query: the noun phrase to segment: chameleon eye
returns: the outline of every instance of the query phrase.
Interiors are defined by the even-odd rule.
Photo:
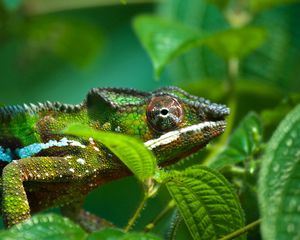
[[[147,111],[147,118],[148,122],[153,129],[159,132],[165,132],[177,128],[180,123],[181,123],[183,116],[183,110],[181,104],[174,98],[170,96],[166,95],[167,96],[157,96],[152,98],[148,106]]]

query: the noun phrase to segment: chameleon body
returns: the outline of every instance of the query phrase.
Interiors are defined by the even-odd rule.
[[[229,110],[226,106],[212,103],[205,99],[190,95],[181,89],[174,87],[166,87],[149,93],[137,91],[130,89],[96,88],[91,90],[84,101],[77,105],[71,105],[59,103],[27,104],[0,108],[0,166],[2,173],[1,183],[2,199],[1,209],[5,226],[10,227],[27,219],[35,212],[52,207],[61,207],[62,213],[80,224],[88,230],[92,230],[108,223],[81,209],[85,196],[92,190],[102,184],[131,174],[124,164],[104,146],[91,138],[87,141],[76,137],[63,135],[62,130],[69,125],[77,123],[89,126],[97,130],[119,132],[137,137],[143,141],[146,147],[153,151],[157,158],[160,166],[169,165],[188,155],[197,151],[205,146],[209,141],[222,133],[225,128],[225,116],[229,114]]]

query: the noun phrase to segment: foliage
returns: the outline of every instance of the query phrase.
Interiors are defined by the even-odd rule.
[[[244,218],[243,213],[233,189],[223,176],[216,172],[208,168],[202,167],[194,167],[181,172],[170,172],[167,181],[167,187],[171,195],[175,200],[189,230],[194,239],[202,239],[204,240],[217,239],[244,226]],[[245,239],[243,236],[238,239]]]
[[[147,240],[159,240],[161,239],[151,234],[136,233],[132,232],[130,233],[126,233],[119,229],[109,228],[88,234],[85,231],[68,219],[55,214],[45,214],[43,215],[37,215],[33,217],[29,220],[23,223],[13,227],[9,230],[0,232],[0,238],[4,240],[13,240],[22,239],[26,240],[39,239],[49,239],[58,240],[62,239],[79,240],[122,240],[136,240],[140,239]]]
[[[297,190],[300,178],[299,173],[300,149],[299,151],[300,140],[299,136],[300,130],[300,105],[298,105],[292,112],[288,114],[278,127],[271,138],[266,150],[266,152],[262,162],[261,171],[259,182],[259,189],[258,194],[260,202],[261,212],[263,218],[262,225],[262,232],[264,239],[296,239],[300,237],[299,232],[296,226],[299,226],[300,220],[299,216],[300,194]]]
[[[229,165],[232,165],[240,162],[253,161],[260,151],[261,146],[262,142],[262,129],[261,122],[259,118],[256,114],[252,112],[247,115],[241,122],[237,128],[232,134],[229,139],[227,144],[225,147],[216,158],[211,160],[208,164],[211,168],[216,169],[221,169]]]
[[[227,104],[231,109],[226,132],[214,143],[188,161],[163,170],[158,167],[154,156],[139,140],[124,135],[104,132],[96,132],[81,126],[71,126],[64,132],[85,138],[92,137],[106,146],[127,166],[142,186],[142,199],[124,228],[119,223],[116,228],[109,228],[89,234],[67,219],[51,214],[36,215],[30,220],[0,233],[0,239],[56,239],[66,237],[70,239],[161,239],[167,228],[171,229],[170,239],[284,239],[298,239],[299,213],[300,198],[298,189],[299,175],[299,160],[300,104],[299,86],[300,30],[298,25],[300,0],[168,0],[155,4],[157,11],[145,14],[143,9],[130,4],[143,1],[117,1],[122,8],[92,8],[107,5],[109,1],[82,1],[76,0],[66,4],[61,1],[46,2],[38,0],[2,0],[0,4],[0,43],[4,46],[1,52],[5,52],[8,45],[15,45],[16,61],[12,64],[18,66],[14,71],[23,76],[23,69],[32,65],[38,77],[52,74],[58,79],[60,68],[49,69],[48,58],[59,60],[58,65],[64,64],[76,67],[91,66],[104,46],[102,41],[107,38],[115,51],[112,61],[100,69],[122,80],[112,85],[132,85],[124,80],[129,65],[133,70],[128,77],[137,76],[139,71],[149,73],[140,65],[136,66],[129,61],[137,54],[128,48],[127,30],[116,29],[125,36],[118,43],[104,33],[111,29],[118,13],[122,22],[127,9],[138,9],[127,16],[127,21],[133,17],[133,30],[145,51],[143,55],[148,54],[152,63],[154,75],[164,81],[150,85],[165,84],[166,76],[192,94],[206,97],[211,100]],[[96,24],[99,9],[104,9],[101,13],[109,12],[113,17],[102,26]],[[79,18],[70,10],[84,6],[92,9],[86,14],[79,11],[84,17]],[[116,219],[121,219],[123,213],[115,203],[106,208],[116,209]],[[30,86],[30,90],[38,85],[25,82],[19,87],[23,92],[22,86]],[[71,76],[67,87],[79,86]],[[127,204],[133,200],[133,192],[128,192],[128,200],[122,199]],[[118,58],[125,59],[123,70],[118,63]],[[112,192],[118,191],[118,186],[114,189],[110,186]],[[4,82],[2,95],[7,89]],[[10,60],[9,55],[1,64]],[[4,74],[10,67],[3,67]],[[100,78],[96,72],[93,79]],[[26,79],[31,83],[31,74]],[[257,226],[261,221],[261,231]],[[45,70],[41,75],[40,68]],[[98,67],[99,61],[94,65]],[[63,10],[62,14],[56,13]]]
[[[155,170],[156,166],[156,160],[152,152],[148,150],[144,147],[143,143],[134,138],[120,134],[115,133],[99,132],[95,132],[93,129],[78,125],[79,126],[73,125],[66,129],[63,133],[70,134],[75,134],[79,136],[87,138],[91,137],[98,141],[102,143],[110,150],[119,158],[123,161],[126,166],[132,171],[139,180],[144,181],[149,177],[154,175]]]

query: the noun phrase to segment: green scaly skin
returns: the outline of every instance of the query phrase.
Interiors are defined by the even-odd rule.
[[[119,132],[137,137],[145,142],[145,146],[152,150],[156,156],[161,167],[174,163],[180,159],[197,151],[205,146],[209,141],[222,133],[225,128],[225,116],[229,114],[229,110],[225,106],[212,103],[204,99],[190,95],[177,87],[166,87],[150,93],[136,91],[129,89],[91,89],[83,103],[76,105],[69,105],[49,102],[42,104],[13,106],[0,108],[0,145],[4,149],[10,149],[13,153],[14,160],[10,162],[0,161],[2,172],[2,212],[5,226],[10,227],[27,219],[35,212],[52,207],[61,207],[62,213],[80,224],[86,229],[91,231],[109,223],[81,209],[85,196],[92,190],[104,183],[130,175],[130,171],[105,147],[92,139],[88,141],[70,136],[61,135],[61,131],[70,124],[78,123],[86,125],[98,130]],[[15,154],[16,150],[37,143],[47,143],[51,140],[59,141],[65,137],[78,143],[65,146],[53,146],[21,159]]]

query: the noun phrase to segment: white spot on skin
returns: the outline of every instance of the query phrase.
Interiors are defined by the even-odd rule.
[[[76,162],[83,165],[87,162],[83,159],[81,158],[79,158],[75,161],[78,161]]]
[[[84,171],[87,173],[89,173],[89,170]]]
[[[65,159],[71,159],[73,157],[71,156],[66,156]]]
[[[223,121],[215,122],[207,121],[209,122],[205,122],[187,127],[177,130],[172,131],[162,135],[159,138],[150,140],[144,143],[145,146],[150,150],[152,150],[157,147],[163,145],[165,145],[177,140],[182,134],[185,134],[191,132],[201,132],[204,128],[208,127],[209,128],[213,128],[218,126],[225,125],[225,122]]]
[[[73,173],[76,171],[72,168],[70,168],[69,171]]]
[[[101,150],[97,147],[95,146],[93,147],[95,151],[99,152]]]
[[[86,148],[86,146],[77,141],[71,140],[68,141],[70,146],[75,146],[83,148]]]

